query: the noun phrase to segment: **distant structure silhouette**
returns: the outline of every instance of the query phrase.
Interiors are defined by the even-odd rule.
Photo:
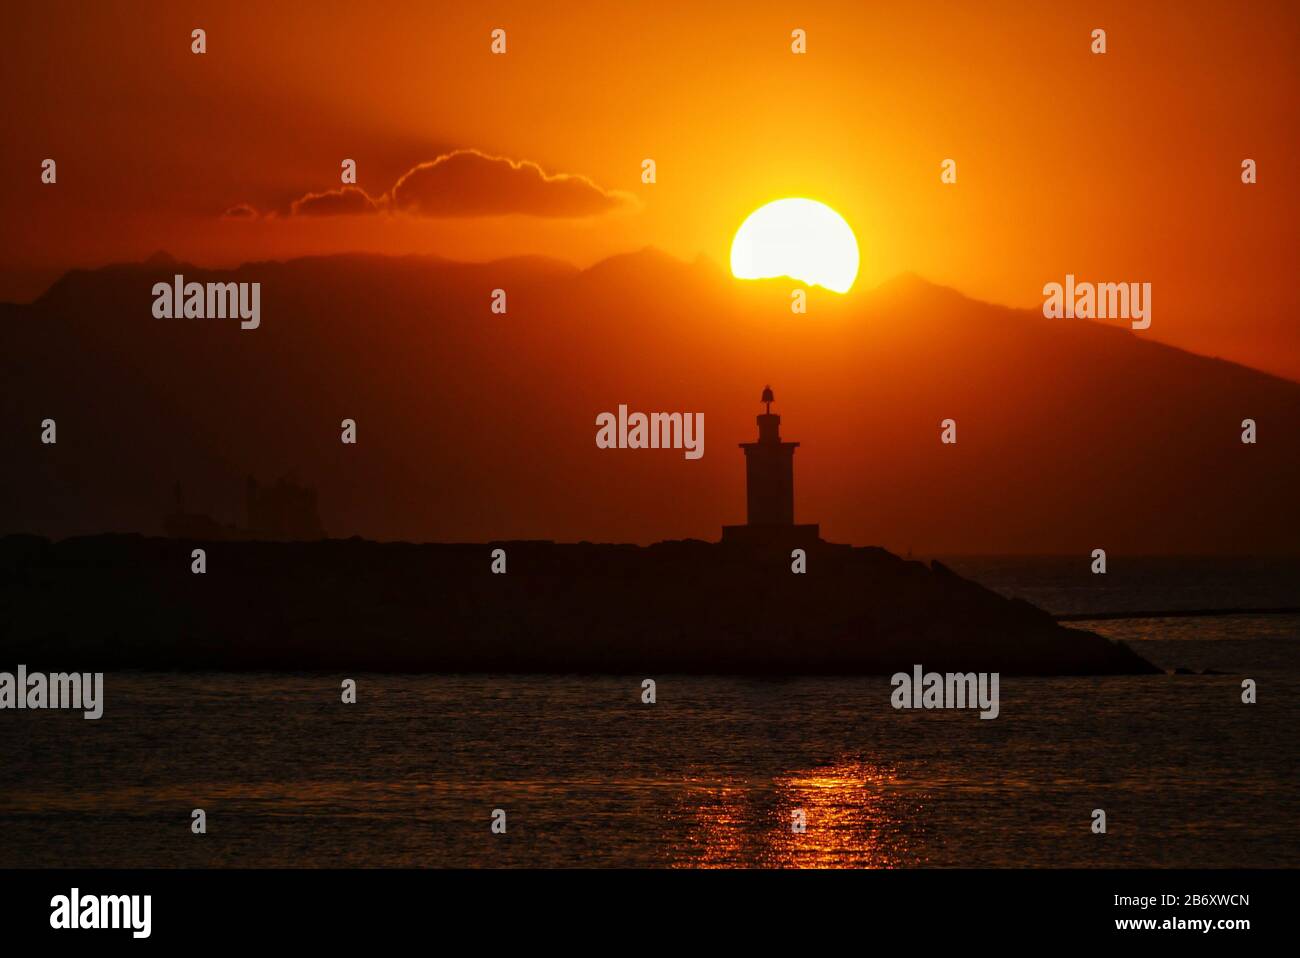
[[[757,416],[758,441],[739,444],[745,453],[746,467],[747,521],[744,526],[723,526],[723,543],[770,544],[813,542],[819,540],[819,526],[815,524],[796,525],[794,521],[793,454],[799,443],[782,441],[779,430],[781,417],[771,412],[774,395],[770,385],[764,388],[760,400],[765,405],[765,412]]]
[[[174,487],[175,511],[164,518],[164,527],[168,537],[196,540],[223,540],[232,538],[233,527],[224,526],[208,515],[186,512],[182,486],[178,480]]]
[[[314,540],[326,537],[319,516],[315,489],[300,485],[287,478],[282,478],[273,485],[263,487],[250,475],[247,479],[247,507],[249,531],[254,539]]]
[[[165,518],[163,526],[170,537],[200,540],[319,540],[326,537],[319,515],[316,489],[298,484],[290,478],[282,478],[272,485],[262,486],[250,475],[246,481],[247,526],[223,525],[208,515],[186,512],[181,484],[177,482],[174,488],[176,511]]]

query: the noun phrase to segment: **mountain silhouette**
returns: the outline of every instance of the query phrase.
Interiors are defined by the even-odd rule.
[[[0,531],[59,536],[118,531],[160,534],[175,482],[183,483],[188,508],[230,523],[240,519],[244,476],[295,474],[318,489],[322,519],[332,535],[421,542],[532,538],[633,542],[718,537],[720,526],[744,520],[744,464],[737,444],[751,438],[757,384],[771,383],[781,397],[785,431],[802,443],[796,458],[796,521],[819,521],[825,539],[929,554],[994,553],[1293,554],[1300,530],[1293,492],[1300,483],[1300,385],[1228,362],[1191,354],[1119,327],[984,304],[910,274],[843,297],[811,288],[806,315],[790,312],[791,280],[737,282],[711,262],[684,263],[652,249],[608,259],[584,270],[538,256],[471,265],[430,257],[334,256],[251,263],[226,271],[160,261],[69,272],[32,304],[0,307],[0,365],[7,383],[0,418]],[[624,402],[634,409],[705,413],[705,456],[690,462],[675,450],[601,450],[595,446],[595,416]],[[235,320],[154,319],[151,287],[179,272],[189,281],[261,282],[261,326],[243,331]],[[57,445],[40,444],[41,421],[57,420]],[[956,420],[958,443],[940,444],[940,422]],[[344,418],[357,421],[357,445],[339,442]],[[1241,421],[1256,420],[1258,443],[1241,443]],[[507,313],[491,312],[492,290],[506,290]]]

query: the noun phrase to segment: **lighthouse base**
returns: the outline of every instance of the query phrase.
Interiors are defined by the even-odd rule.
[[[722,543],[728,545],[791,547],[814,545],[820,542],[819,524],[749,524],[722,526]]]

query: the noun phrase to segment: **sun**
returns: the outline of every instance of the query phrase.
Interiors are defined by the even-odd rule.
[[[762,279],[785,276],[840,293],[847,293],[855,281],[859,267],[859,252],[855,235],[846,220],[830,207],[818,201],[802,198],[784,198],[767,203],[750,214],[738,229],[731,247],[731,271],[738,279]]]

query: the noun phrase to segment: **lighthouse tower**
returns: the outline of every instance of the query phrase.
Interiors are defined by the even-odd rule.
[[[795,525],[794,517],[793,456],[800,443],[782,441],[779,430],[781,417],[771,412],[774,395],[771,387],[766,386],[760,398],[766,410],[757,417],[758,441],[739,444],[745,455],[746,468],[747,521],[745,526],[723,526],[723,541],[757,544],[815,541],[819,538],[818,525]]]

